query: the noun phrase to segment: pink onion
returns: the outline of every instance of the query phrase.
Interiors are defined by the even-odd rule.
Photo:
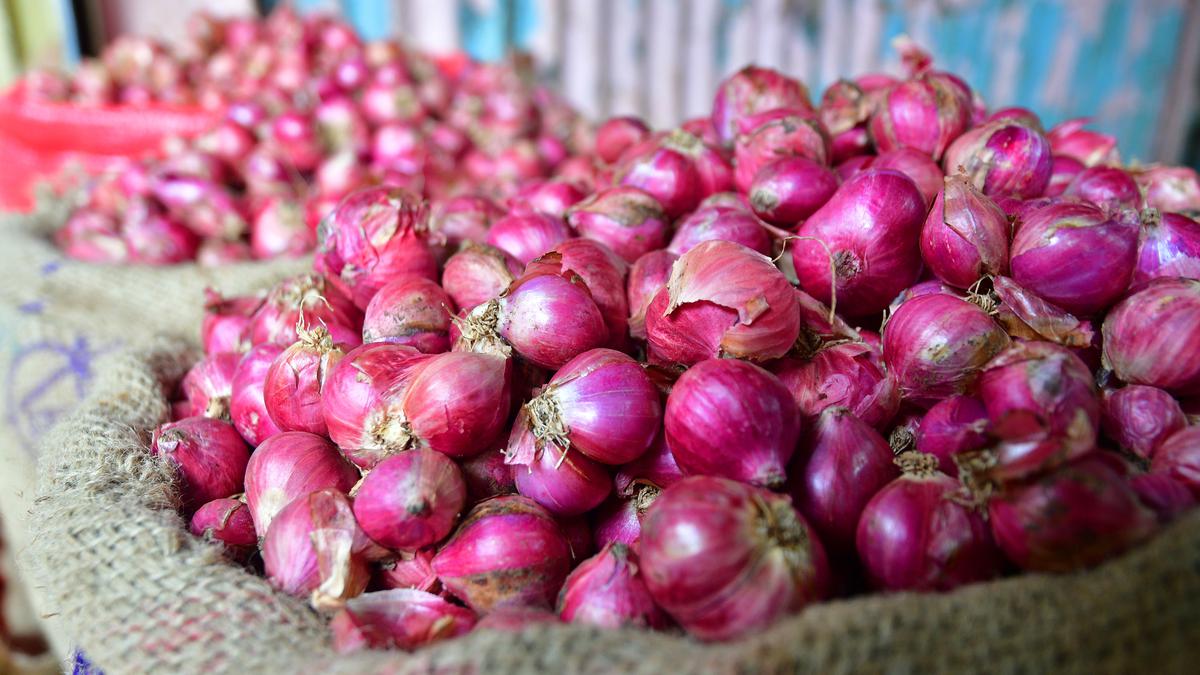
[[[853,317],[879,312],[901,291],[916,280],[921,264],[918,236],[926,214],[925,201],[910,178],[891,170],[867,170],[847,180],[824,206],[811,216],[799,230],[801,237],[792,250],[792,257],[801,288],[822,302],[830,304],[836,291],[837,304]]]
[[[938,73],[926,72],[889,88],[883,95],[870,120],[869,128],[876,147],[881,153],[900,148],[912,148],[939,160],[952,142],[969,128],[971,121],[971,103],[969,94]]]
[[[154,432],[150,448],[153,455],[168,459],[178,470],[181,482],[180,494],[185,510],[191,511],[213,500],[232,496],[242,491],[249,453],[246,443],[229,423],[212,418],[195,416],[161,425]]]
[[[532,432],[533,423],[527,409],[523,409],[513,426],[509,440],[506,460],[511,466],[518,493],[531,499],[557,516],[574,516],[590,511],[604,501],[612,489],[611,479],[604,466],[578,453],[572,453],[565,447],[543,442]]]
[[[939,463],[933,456],[910,453],[900,457],[898,461],[904,468],[904,474],[881,489],[865,507],[857,527],[857,548],[871,585],[882,590],[945,591],[967,584],[994,578],[1003,571],[1004,563],[983,515],[956,498],[961,491],[960,483],[935,469]]]
[[[868,130],[862,125],[837,134],[831,134],[831,152],[830,161],[835,166],[844,164],[849,161],[860,158],[867,158],[872,150],[872,142]]]
[[[617,543],[635,547],[641,535],[641,521],[646,510],[660,492],[659,488],[648,485],[638,485],[633,498],[623,498],[613,495],[592,512],[594,543],[596,547],[601,548],[613,543]]]
[[[741,208],[736,208],[716,206],[699,208],[680,221],[667,249],[673,254],[681,256],[705,241],[719,240],[734,242],[765,255],[770,253],[772,248],[772,239],[755,215]]]
[[[695,246],[674,263],[667,287],[657,292],[646,311],[646,329],[651,362],[691,365],[704,359],[720,356],[764,360],[783,356],[792,348],[799,334],[798,308],[792,286],[767,257],[733,242],[709,241]]]
[[[786,478],[786,466],[795,449],[800,430],[800,415],[791,393],[775,376],[753,364],[731,359],[709,359],[693,366],[679,378],[668,397],[665,415],[666,440],[680,468],[687,475],[721,476],[761,486],[780,487]]]
[[[1145,205],[1150,208],[1156,208],[1165,212],[1193,212],[1200,211],[1200,177],[1195,169],[1184,167],[1150,166],[1132,174],[1145,194]]]
[[[287,348],[298,340],[297,325],[310,327],[323,326],[328,330],[337,344],[357,345],[361,342],[361,313],[352,301],[324,278],[318,275],[302,275],[282,280],[273,287],[262,304],[252,315],[244,339],[253,345],[270,342]]]
[[[319,327],[309,331],[300,329],[300,339],[282,352],[268,370],[263,385],[264,402],[272,421],[281,429],[287,431],[303,431],[324,435],[327,429],[321,409],[321,396],[328,374],[344,355],[344,351],[335,345],[328,331]]]
[[[612,164],[616,162],[626,150],[646,139],[651,133],[649,128],[643,120],[629,115],[610,118],[597,127],[595,134],[595,154],[605,163]]]
[[[85,207],[77,210],[69,217],[65,224],[54,233],[55,242],[68,257],[92,263],[117,263],[129,261],[131,255],[128,247],[122,238],[116,220],[107,214],[93,211]]]
[[[745,117],[777,108],[797,108],[807,110],[812,110],[807,89],[800,81],[790,78],[775,70],[752,65],[746,67],[722,81],[718,87],[713,106],[711,121],[720,142],[726,146],[731,146],[738,131],[740,120]]]
[[[272,520],[280,510],[297,498],[329,487],[339,492],[348,492],[360,478],[359,472],[338,452],[336,447],[323,437],[303,432],[282,432],[262,442],[250,457],[245,473],[245,497],[258,534],[264,536]]]
[[[627,301],[631,314],[629,321],[629,328],[631,336],[645,340],[645,314],[648,306],[660,289],[665,287],[670,276],[672,267],[678,256],[664,249],[658,249],[647,253],[638,258],[629,269],[627,284]]]
[[[1046,300],[1077,316],[1090,316],[1103,310],[1120,298],[1128,286],[1135,263],[1138,232],[1136,220],[1123,213],[1108,217],[1099,208],[1082,204],[1057,204],[1037,209],[1023,219],[1012,242],[1010,261],[1013,279]],[[1087,251],[1092,264],[1078,264],[1078,251]]]
[[[659,489],[668,487],[684,477],[670,449],[666,443],[664,434],[659,434],[649,450],[639,458],[619,468],[614,478],[614,483],[618,495],[622,497],[633,497],[641,492],[640,488],[646,486],[654,487]]]
[[[465,503],[465,485],[461,474],[454,462],[441,453],[419,448],[387,459],[376,465],[364,478],[354,499],[353,508],[355,517],[364,532],[376,542],[390,549],[410,551],[434,544],[447,536],[452,530]]]
[[[274,422],[267,411],[264,396],[264,388],[267,372],[284,349],[275,344],[263,344],[254,347],[241,358],[234,372],[232,383],[232,395],[229,402],[230,417],[236,429],[251,446],[257,446],[270,437],[282,431]]]
[[[587,196],[581,188],[571,182],[560,180],[533,181],[525,186],[509,199],[510,209],[515,212],[524,210],[563,218],[569,209]]]
[[[826,130],[835,137],[859,127],[869,119],[871,112],[871,105],[864,90],[857,84],[849,80],[841,79],[831,84],[824,92],[818,107],[818,115]]]
[[[1137,208],[1141,202],[1142,198],[1139,187],[1130,174],[1122,169],[1114,167],[1095,166],[1084,170],[1075,178],[1063,193],[1066,196],[1081,198],[1109,212],[1124,208]]]
[[[569,229],[560,217],[542,213],[515,213],[500,219],[494,223],[488,233],[487,243],[510,254],[523,265],[548,252],[571,237]]]
[[[316,237],[306,224],[303,211],[297,203],[288,199],[272,198],[262,206],[255,217],[251,226],[251,251],[256,259],[269,259],[279,257],[299,257],[311,251],[316,243]]]
[[[348,497],[334,489],[328,488],[300,496],[288,504],[272,519],[261,544],[262,555],[265,573],[272,586],[290,595],[309,596],[316,607],[334,607],[364,591],[370,578],[368,563],[370,543],[355,522]]]
[[[478,503],[463,519],[454,535],[439,551],[433,561],[434,569],[445,587],[477,612],[486,613],[501,606],[526,606],[550,608],[571,566],[570,550],[560,527],[546,510],[527,498],[519,496],[501,496]]]
[[[1187,487],[1168,475],[1157,473],[1148,473],[1131,477],[1129,483],[1143,505],[1154,511],[1160,523],[1170,523],[1195,506],[1196,500]]]
[[[681,130],[676,130],[666,137],[649,139],[630,149],[632,156],[625,156],[618,167],[616,184],[640,189],[648,193],[656,199],[669,217],[677,217],[694,209],[699,201],[708,194],[703,188],[703,180],[694,158],[706,148],[699,138]]]
[[[630,264],[647,253],[661,248],[666,244],[669,222],[659,202],[651,195],[635,187],[617,186],[599,191],[571,207],[566,214],[567,221],[579,235],[603,243]]]
[[[1164,278],[1154,280],[1113,307],[1104,320],[1102,331],[1105,364],[1124,382],[1158,387],[1178,395],[1192,395],[1200,393],[1200,351],[1193,343],[1200,330],[1200,281],[1181,278]]]
[[[958,476],[958,468],[954,461],[954,456],[975,451],[985,447],[988,441],[985,431],[988,425],[988,410],[978,398],[962,395],[953,395],[932,405],[923,417],[915,434],[914,445],[918,452],[932,456],[938,460],[938,471],[952,477]]]
[[[1104,432],[1122,447],[1144,458],[1152,458],[1159,445],[1170,436],[1187,425],[1187,420],[1178,402],[1163,390],[1153,387],[1134,384],[1105,394],[1103,399],[1102,422]]]
[[[1008,265],[1010,225],[1007,216],[996,203],[979,191],[962,175],[946,177],[944,190],[938,193],[921,233],[921,251],[924,262],[934,274],[947,283],[962,288],[970,288],[981,276],[1006,274]]]
[[[393,452],[384,434],[394,425],[388,424],[397,411],[391,410],[389,398],[402,394],[408,387],[416,370],[430,358],[410,346],[391,343],[368,343],[348,352],[328,375],[322,393],[322,412],[329,435],[350,459],[363,468],[370,468]]]
[[[398,648],[409,650],[467,634],[476,624],[476,616],[472,611],[450,603],[436,595],[416,589],[393,589],[367,593],[348,600],[331,621],[334,649],[341,654],[349,654],[365,648],[376,649]]]
[[[839,181],[836,175],[824,166],[804,157],[795,156],[782,158],[765,165],[758,171],[749,187],[749,199],[756,215],[770,223],[787,228],[794,227],[807,218],[829,200],[837,189]]]
[[[897,384],[884,363],[880,349],[862,342],[845,342],[820,349],[807,360],[791,358],[780,360],[771,366],[772,371],[793,395],[805,423],[811,423],[826,409],[836,406],[845,406],[859,419],[877,429],[886,429],[900,406],[900,396]]]
[[[456,306],[468,311],[498,296],[522,274],[523,265],[506,252],[486,244],[469,243],[447,260],[442,277],[442,287]]]
[[[234,498],[220,498],[206,503],[196,511],[190,522],[189,531],[194,535],[209,541],[219,542],[238,558],[243,557],[254,550],[258,542],[250,512],[246,504]]]
[[[795,109],[781,108],[770,110],[740,119],[738,123],[739,132],[734,142],[734,184],[739,192],[748,193],[756,176],[765,166],[782,157],[793,156],[803,157],[823,166],[830,164],[831,146],[830,139],[811,109]]]
[[[966,392],[973,387],[979,373],[989,361],[1009,344],[1009,338],[1000,327],[978,306],[948,294],[933,294],[915,298],[901,304],[889,318],[883,334],[884,358],[896,380],[902,397],[919,405],[929,405],[947,396]]]
[[[334,212],[322,222],[319,232],[319,246],[315,268],[343,286],[359,309],[365,308],[376,291],[388,281],[402,274],[413,274],[437,280],[437,260],[423,238],[429,216],[419,196],[398,188],[377,187],[361,190],[345,197]]]
[[[1090,322],[1078,318],[1041,298],[1008,277],[998,276],[992,279],[995,295],[1001,302],[997,309],[996,318],[1011,336],[1025,339],[1046,340],[1070,347],[1081,348],[1088,347],[1093,343],[1094,332]]]
[[[837,166],[836,172],[843,181],[867,169],[891,169],[900,172],[912,179],[925,200],[926,204],[931,204],[943,188],[946,175],[938,164],[927,155],[911,148],[900,148],[875,156],[859,156],[843,162]]]
[[[450,345],[448,334],[452,316],[456,313],[454,303],[436,282],[418,276],[398,277],[381,287],[368,304],[364,313],[363,334],[364,343],[389,342],[409,345],[425,353],[437,353],[447,351]]]
[[[642,574],[654,600],[694,637],[707,641],[733,639],[767,627],[777,619],[825,596],[830,583],[824,547],[786,497],[722,478],[694,477],[680,482],[664,491],[646,513],[640,547]]]
[[[240,354],[232,352],[223,352],[209,355],[192,367],[182,380],[181,390],[190,403],[195,414],[230,421],[230,406],[235,372],[241,358]]]
[[[503,451],[499,449],[489,449],[473,457],[462,459],[459,466],[466,486],[468,503],[475,503],[491,497],[508,494],[515,494],[517,490],[513,473],[513,467],[507,464]]]
[[[624,544],[609,544],[593,557],[580,564],[566,579],[557,600],[557,612],[564,622],[585,624],[602,628],[626,628],[661,629],[669,626],[670,620],[652,599],[641,574],[637,554]]]
[[[624,290],[628,267],[626,262],[601,243],[590,239],[570,239],[559,244],[551,251],[529,263],[524,271],[526,277],[542,274],[554,274],[574,283],[583,282],[603,317],[608,330],[606,346],[616,349],[628,349],[628,326],[629,308]]]
[[[441,585],[432,567],[434,552],[432,547],[410,552],[400,552],[398,557],[383,562],[378,569],[375,579],[378,585],[386,589],[396,589],[409,588],[434,593],[441,591]]]
[[[988,513],[995,540],[1008,558],[1026,571],[1069,572],[1093,566],[1124,551],[1148,537],[1157,527],[1156,515],[1140,503],[1137,496],[1124,479],[1109,463],[1095,456],[1086,456],[1027,482],[1012,486],[989,500]]]
[[[1153,472],[1167,475],[1184,485],[1200,501],[1200,427],[1189,426],[1174,433],[1160,444],[1154,455],[1151,466]]]
[[[201,343],[205,353],[211,354],[238,351],[241,344],[242,335],[253,314],[263,303],[262,296],[245,296],[226,298],[214,289],[208,287],[205,291],[205,311],[201,329]]]
[[[178,222],[152,212],[139,215],[127,216],[122,226],[122,237],[128,249],[130,262],[150,265],[170,265],[194,259],[199,241],[194,232]]]
[[[1200,222],[1176,213],[1158,214],[1152,210],[1143,213],[1136,261],[1131,280],[1135,286],[1140,286],[1151,279],[1162,277],[1176,277],[1200,278]]]
[[[809,434],[811,438],[810,452],[793,470],[793,498],[797,508],[820,536],[830,553],[849,553],[853,551],[856,529],[864,508],[876,493],[900,474],[893,462],[893,450],[877,431],[859,419],[848,408],[836,406],[824,409]]]
[[[281,112],[271,123],[269,133],[274,145],[285,159],[298,170],[305,171],[313,169],[319,161],[321,153],[315,125],[310,117],[298,111]]]
[[[1085,166],[1076,159],[1061,155],[1055,155],[1052,160],[1051,175],[1043,196],[1050,197],[1062,196],[1077,176],[1085,170]]]
[[[948,173],[965,172],[975,187],[994,199],[1005,196],[1026,199],[1041,196],[1049,182],[1052,163],[1050,144],[1038,130],[1015,120],[998,120],[974,128],[959,136],[946,151],[943,165]]]
[[[486,197],[473,195],[463,195],[446,200],[434,202],[430,219],[431,239],[439,244],[448,254],[458,250],[463,243],[470,242],[477,244],[485,244],[490,225],[505,215],[506,211]]]
[[[1115,164],[1119,162],[1115,137],[1083,128],[1091,121],[1087,117],[1063,121],[1047,132],[1047,138],[1055,155],[1070,157],[1087,167],[1102,165]]]

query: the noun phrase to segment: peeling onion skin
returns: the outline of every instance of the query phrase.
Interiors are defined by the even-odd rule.
[[[881,348],[861,342],[843,342],[820,350],[808,360],[793,358],[782,359],[771,364],[770,369],[788,388],[795,398],[805,424],[813,423],[824,410],[834,406],[845,406],[857,417],[878,430],[886,428],[895,416],[901,404],[900,393],[895,379],[884,362]]]
[[[410,650],[466,634],[476,626],[477,618],[472,611],[453,604],[436,595],[415,589],[393,589],[368,593],[347,601],[331,621],[334,649],[340,654],[349,654],[365,649],[382,649],[395,648]]]
[[[363,341],[367,343],[384,341],[410,345],[424,353],[438,353],[448,351],[450,344],[448,335],[451,318],[456,312],[455,304],[438,284],[423,277],[402,277],[389,282],[380,288],[367,306],[364,316]]]
[[[347,492],[361,479],[358,470],[340,454],[335,446],[323,437],[304,432],[282,432],[264,441],[250,457],[245,473],[245,498],[259,536],[265,536],[271,521],[280,510],[299,497],[330,487],[339,492]]]
[[[608,629],[623,628],[662,629],[670,625],[670,618],[654,602],[641,576],[637,553],[620,543],[606,545],[598,554],[582,562],[565,580],[557,602],[558,614],[566,623],[579,623]]]
[[[711,121],[719,141],[727,147],[732,145],[738,131],[740,121],[745,117],[774,109],[791,107],[812,111],[809,93],[804,84],[773,69],[751,65],[726,78],[718,87],[713,105]]]
[[[1007,215],[989,198],[959,175],[945,178],[944,189],[938,193],[921,233],[921,249],[923,260],[933,273],[947,283],[959,288],[969,288],[984,275],[997,276],[1008,272],[1010,226]]]
[[[634,187],[616,186],[601,190],[569,209],[566,215],[567,221],[580,236],[596,240],[606,245],[627,262],[632,264],[641,257],[664,247],[669,239],[670,223],[660,203],[649,193]]]

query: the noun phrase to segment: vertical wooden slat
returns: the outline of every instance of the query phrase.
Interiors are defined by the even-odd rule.
[[[674,0],[647,0],[649,4],[649,26],[653,28],[646,45],[648,118],[655,126],[667,127],[680,123],[679,102],[681,89],[680,66],[680,37],[678,29],[681,17],[680,4]]]
[[[1189,126],[1200,112],[1200,101],[1196,90],[1200,85],[1200,3],[1189,2],[1184,9],[1185,21],[1182,28],[1168,92],[1163,102],[1153,143],[1153,156],[1167,162],[1176,163],[1184,160],[1185,142]]]
[[[880,0],[855,0],[850,23],[853,27],[853,37],[850,41],[850,53],[847,70],[839,76],[849,78],[877,70],[881,67],[880,53],[886,46],[882,44],[883,36],[883,10]]]
[[[715,51],[717,30],[720,13],[719,0],[692,0],[689,9],[691,15],[687,21],[683,76],[684,81],[683,116],[688,118],[707,115],[711,112],[712,101],[718,81],[718,61]]]
[[[786,27],[783,21],[785,7],[783,0],[753,0],[753,12],[756,36],[755,53],[755,62],[760,65],[777,69],[784,68],[784,52],[783,48]]]
[[[1000,10],[998,19],[993,25],[994,33],[989,36],[990,53],[994,55],[992,60],[995,65],[991,83],[980,83],[980,85],[989,85],[988,94],[993,102],[993,107],[1005,106],[1007,101],[1016,100],[1021,58],[1021,38],[1028,26],[1029,10],[1027,5],[1015,4]]]
[[[567,38],[564,44],[563,61],[563,94],[585,114],[594,118],[600,115],[598,94],[599,68],[596,57],[599,50],[599,33],[597,29],[600,17],[600,4],[589,0],[566,0],[564,8],[566,17],[565,26]]]
[[[788,37],[785,47],[785,71],[803,81],[817,96],[819,91],[817,83],[817,63],[815,47],[811,38],[814,14],[802,8],[796,8],[784,17]],[[806,0],[806,4],[814,2],[816,0]]]
[[[845,12],[847,6],[840,0],[822,0],[819,45],[819,68],[816,79],[808,84],[816,91],[820,91],[838,78],[843,72],[843,54],[852,38],[847,34],[848,28]]]
[[[729,17],[725,20],[723,28],[727,31],[727,39],[728,49],[726,62],[722,64],[721,71],[724,76],[734,72],[754,62],[755,29],[753,15],[747,2],[743,1],[729,8]]]
[[[419,48],[439,53],[445,53],[462,48],[459,27],[459,0],[444,0],[434,3],[424,2],[420,0],[407,0],[402,16],[407,25],[404,29],[404,35],[408,41]]]
[[[622,28],[609,31],[606,64],[606,77],[610,94],[608,115],[645,115],[645,107],[641,89],[644,83],[640,66],[643,61],[638,52],[646,31],[639,0],[612,0],[609,4],[609,25]]]

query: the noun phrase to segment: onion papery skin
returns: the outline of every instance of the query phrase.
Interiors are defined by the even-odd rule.
[[[773,69],[752,65],[746,67],[722,81],[717,90],[711,116],[711,121],[719,141],[726,146],[731,146],[738,132],[741,120],[746,117],[778,108],[795,108],[812,111],[809,93],[804,84]]]
[[[355,497],[353,507],[355,518],[366,534],[377,543],[390,549],[410,551],[434,544],[449,535],[463,509],[466,489],[461,473],[453,461],[441,453],[419,448],[387,459],[379,463],[364,477]]]
[[[1090,121],[1087,117],[1063,121],[1046,133],[1054,154],[1069,157],[1088,167],[1119,163],[1115,137],[1084,128]]]
[[[870,118],[871,106],[865,91],[853,81],[842,79],[829,85],[824,92],[818,106],[818,116],[828,132],[833,135],[842,134],[860,126]]]
[[[954,395],[935,403],[922,418],[915,436],[915,450],[937,458],[939,471],[951,477],[957,477],[958,469],[953,458],[957,455],[978,450],[986,446],[988,439],[986,433],[988,422],[987,409],[979,398],[963,395]]]
[[[355,522],[349,499],[339,491],[329,488],[300,496],[288,504],[272,519],[261,544],[265,573],[272,586],[283,592],[300,597],[309,596],[316,607],[333,607],[362,593],[370,580],[367,551],[370,544]]]
[[[1082,204],[1047,205],[1030,213],[1022,220],[1012,242],[1010,263],[1014,280],[1046,300],[1077,316],[1088,317],[1102,311],[1121,297],[1129,285],[1136,258],[1138,231],[1136,221],[1124,213],[1108,217],[1099,208]],[[1078,264],[1078,251],[1086,250],[1093,264]]]
[[[624,289],[629,266],[601,242],[580,238],[568,240],[560,244],[553,250],[531,262],[526,268],[525,275],[556,274],[570,281],[581,280],[604,318],[608,331],[606,346],[620,350],[626,349],[629,343],[628,330],[629,309]]]
[[[608,164],[614,164],[627,149],[636,145],[647,138],[651,132],[646,123],[637,117],[629,116],[620,116],[607,119],[595,131],[595,153],[600,160]]]
[[[450,344],[448,335],[452,316],[456,313],[455,305],[446,292],[435,282],[423,277],[411,276],[396,279],[382,286],[365,309],[363,328],[363,341],[368,343],[377,342],[390,342],[409,345],[425,353],[438,353],[448,351]]]
[[[948,396],[968,392],[974,385],[980,372],[989,361],[1009,344],[1009,337],[980,307],[956,297],[941,293],[917,297],[902,303],[889,318],[883,334],[884,359],[896,380],[902,398],[917,405],[928,406]]]
[[[567,222],[580,236],[602,242],[628,263],[632,263],[641,257],[666,245],[670,228],[670,222],[661,205],[652,195],[635,187],[615,186],[601,190],[570,208],[566,215]]]
[[[162,425],[154,431],[150,448],[155,456],[166,458],[177,468],[180,478],[180,496],[185,510],[189,512],[213,500],[232,496],[242,491],[250,449],[230,423],[208,417],[194,416]]]
[[[810,451],[793,473],[792,487],[794,503],[807,522],[815,529],[832,556],[852,554],[854,550],[856,530],[863,509],[876,493],[900,474],[894,463],[892,448],[876,431],[844,407],[830,407],[823,411],[808,434]]]
[[[441,586],[432,567],[432,561],[434,554],[433,548],[426,548],[413,552],[401,552],[395,559],[384,561],[379,567],[375,576],[376,585],[386,589],[394,589],[409,588],[434,593],[441,591]]]
[[[344,355],[344,351],[334,344],[330,334],[321,327],[310,331],[302,331],[300,340],[282,352],[268,370],[264,382],[264,402],[272,421],[281,429],[287,431],[304,431],[320,435],[328,433],[322,410],[322,393],[328,374]]]
[[[503,450],[492,448],[472,457],[462,459],[459,466],[466,486],[468,503],[473,504],[491,497],[510,494],[515,494],[517,490],[512,466],[507,464]]]
[[[803,157],[785,157],[765,165],[756,173],[748,191],[750,202],[757,216],[770,223],[786,228],[792,228],[807,218],[829,200],[837,189],[839,182],[837,176],[829,168]]]
[[[1195,506],[1196,499],[1188,488],[1179,481],[1164,473],[1153,472],[1134,476],[1129,480],[1130,486],[1137,495],[1142,504],[1154,511],[1160,523],[1165,524],[1175,520]]]
[[[971,129],[957,138],[946,151],[943,165],[949,175],[963,170],[975,186],[994,199],[1005,197],[1028,199],[1042,196],[1049,182],[1052,166],[1051,145],[1038,130],[1019,121],[1008,119],[994,121]]]
[[[996,318],[1011,336],[1026,339],[1051,341],[1068,347],[1085,348],[1093,344],[1095,333],[1089,321],[1080,319],[1045,300],[1007,277],[997,276],[992,279],[994,292],[1001,303],[997,309]]]
[[[945,179],[945,189],[937,195],[921,233],[921,253],[926,266],[937,276],[948,284],[961,288],[968,288],[984,275],[1004,275],[1008,269],[1010,227],[1007,215],[997,205],[962,176],[950,176]]]
[[[374,649],[396,648],[410,650],[466,634],[476,626],[476,616],[472,611],[450,603],[436,595],[416,589],[393,589],[368,593],[347,601],[331,621],[334,649],[341,654],[349,654],[365,648]]]
[[[1107,436],[1115,441],[1123,448],[1143,458],[1151,458],[1158,446],[1170,436],[1187,425],[1187,419],[1179,403],[1162,389],[1141,385],[1130,385],[1114,391],[1106,392],[1103,399],[1102,418],[1102,427]]]
[[[1133,286],[1137,289],[1152,279],[1164,277],[1185,277],[1195,279],[1200,278],[1200,222],[1178,213],[1165,213],[1156,217],[1154,213],[1143,214],[1136,261],[1132,277]]]
[[[580,564],[566,579],[558,597],[557,612],[564,622],[584,624],[609,629],[622,628],[663,629],[672,623],[666,613],[655,604],[641,576],[637,554],[626,545],[617,543],[605,546],[599,553]]]
[[[483,244],[470,243],[449,257],[443,270],[442,286],[456,307],[467,311],[498,296],[522,274],[523,266],[512,256],[497,248]]]
[[[646,311],[646,329],[651,362],[689,365],[721,355],[761,361],[781,357],[792,348],[799,334],[799,310],[793,288],[784,275],[764,256],[734,242],[710,241],[699,244],[674,263],[667,287],[655,295]]]
[[[1179,482],[1189,489],[1196,499],[1200,501],[1200,427],[1190,426],[1174,433],[1161,444],[1155,453],[1151,466],[1153,472],[1167,475]]]
[[[1188,167],[1152,166],[1132,174],[1145,194],[1145,206],[1165,212],[1200,212],[1200,176],[1195,169]]]
[[[554,515],[562,517],[579,515],[590,511],[603,502],[612,490],[612,481],[605,467],[581,454],[553,444],[540,441],[533,433],[528,409],[523,409],[513,426],[508,445],[506,461],[512,465],[514,479],[518,493],[533,500]]]
[[[735,242],[764,255],[771,252],[772,239],[760,222],[752,213],[740,208],[712,206],[700,208],[685,217],[678,223],[675,233],[667,247],[668,251],[678,256],[682,256],[702,242],[716,240]]]
[[[632,337],[644,340],[646,336],[645,325],[645,313],[656,293],[667,285],[673,265],[679,256],[664,249],[647,252],[636,260],[630,268],[626,285],[628,306],[631,313],[629,321],[630,333]]]
[[[571,237],[571,232],[561,217],[540,213],[513,213],[495,222],[489,230],[486,243],[507,253],[523,265],[548,252]]]
[[[1106,365],[1122,380],[1128,383],[1155,386],[1181,396],[1200,394],[1200,351],[1195,344],[1196,336],[1200,335],[1200,281],[1181,278],[1164,278],[1148,282],[1144,288],[1128,296],[1110,310],[1103,323],[1103,352]]]
[[[501,496],[478,503],[463,519],[452,538],[439,550],[433,561],[434,570],[446,588],[478,613],[484,614],[497,607],[526,606],[549,609],[571,566],[570,549],[561,529],[549,512],[531,500],[521,496]]]
[[[879,349],[862,342],[845,342],[818,350],[808,361],[794,358],[783,359],[771,365],[770,369],[791,392],[800,410],[802,419],[806,425],[816,419],[824,410],[836,406],[845,406],[859,419],[878,430],[887,428],[900,406],[900,395],[896,382],[884,363]]]
[[[965,132],[970,125],[971,103],[969,95],[935,73],[925,73],[914,78],[894,85],[883,94],[869,122],[870,133],[879,153],[901,148],[910,148],[939,159],[953,141]]]
[[[189,532],[208,541],[220,542],[231,553],[238,558],[242,558],[254,550],[258,542],[250,512],[246,504],[234,498],[221,498],[206,503],[197,510],[190,521]]]
[[[755,177],[765,166],[781,157],[790,156],[804,157],[824,166],[828,166],[832,152],[830,139],[811,109],[795,109],[779,108],[742,118],[739,122],[739,131],[734,144],[734,184],[739,192],[745,194],[749,193]]]
[[[264,398],[264,387],[267,373],[273,363],[284,350],[281,346],[269,343],[265,343],[252,348],[241,358],[234,373],[230,403],[230,413],[233,424],[250,446],[257,446],[272,436],[282,431],[274,422],[267,411]]]
[[[320,275],[301,275],[280,281],[268,294],[266,300],[252,315],[243,340],[253,345],[270,342],[287,348],[299,339],[296,326],[301,325],[311,328],[321,326],[328,330],[336,343],[354,346],[361,343],[362,314],[349,298]]]
[[[865,507],[857,531],[858,551],[871,586],[886,591],[948,591],[963,585],[998,577],[1004,569],[1004,558],[994,542],[984,515],[957,499],[962,487],[957,481],[936,470],[927,470],[921,473],[905,474],[883,487]]]
[[[239,351],[246,326],[250,324],[250,318],[263,303],[265,298],[258,296],[244,296],[228,298],[223,297],[213,289],[205,289],[206,300],[204,316],[201,329],[201,344],[206,354]]]
[[[926,203],[912,180],[894,170],[866,170],[847,180],[824,206],[811,216],[799,230],[800,236],[810,238],[796,241],[791,254],[801,289],[828,305],[835,295],[831,283],[835,284],[837,304],[841,311],[852,316],[862,316],[880,311],[899,293],[917,280],[921,266],[919,234],[926,215]]]
[[[1155,514],[1140,503],[1137,496],[1111,464],[1096,457],[1085,457],[1011,487],[990,499],[988,507],[989,519],[996,542],[1010,560],[1024,570],[1048,572],[1069,572],[1093,566],[1126,550],[1148,537],[1158,527]]]
[[[241,355],[233,352],[211,353],[191,368],[182,380],[181,388],[185,396],[192,406],[193,413],[224,420],[230,421],[230,406],[233,389],[233,380]]]
[[[540,441],[553,444],[561,449],[573,448],[595,461],[612,465],[629,463],[644,454],[657,436],[662,423],[662,406],[659,393],[642,366],[630,356],[611,349],[594,349],[577,356],[560,369],[536,398],[526,404],[533,432]]]
[[[1066,196],[1079,198],[1091,203],[1109,213],[1121,209],[1135,209],[1141,204],[1142,197],[1139,187],[1130,174],[1118,167],[1095,166],[1083,170],[1062,193]]]
[[[318,231],[319,241],[315,269],[335,280],[348,292],[357,307],[365,309],[371,298],[387,281],[405,274],[423,276],[432,280],[437,280],[437,259],[425,240],[428,223],[428,212],[421,197],[400,188],[379,187],[361,190],[345,197],[330,216],[323,220]]]
[[[753,364],[729,359],[710,359],[694,365],[679,378],[668,397],[665,416],[666,440],[679,467],[685,475],[719,476],[765,487],[780,487],[786,479],[786,467],[795,450],[800,430],[800,414],[791,392],[772,374]]]
[[[361,479],[358,470],[340,454],[335,446],[323,437],[305,432],[282,432],[264,441],[250,457],[245,472],[245,498],[259,536],[265,536],[271,521],[280,510],[299,497],[327,488],[346,493]]]
[[[693,636],[706,641],[728,640],[750,634],[826,595],[831,580],[823,546],[786,497],[723,478],[695,477],[683,480],[662,493],[645,515],[640,551],[642,573],[654,600]]]

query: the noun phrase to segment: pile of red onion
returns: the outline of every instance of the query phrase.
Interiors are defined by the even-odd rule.
[[[861,592],[942,592],[1024,571],[1070,572],[1098,565],[1142,543],[1200,499],[1200,427],[1191,426],[1200,393],[1200,227],[1187,174],[1120,167],[1110,138],[1070,122],[1044,134],[1035,114],[1013,109],[989,116],[967,84],[909,52],[910,77],[840,82],[815,111],[802,84],[768,68],[747,68],[721,84],[712,116],[661,134],[628,117],[602,124],[593,150],[560,164],[555,180],[525,183],[505,201],[482,189],[446,198],[395,186],[369,187],[345,197],[321,226],[314,274],[283,281],[263,297],[210,298],[203,336],[207,355],[184,380],[175,419],[157,430],[151,450],[178,466],[183,508],[196,532],[245,562],[258,546],[269,583],[329,614],[338,649],[413,648],[482,628],[505,630],[558,622],[686,633],[705,642],[750,636],[815,602]],[[533,125],[533,108],[490,111],[489,126],[519,137]],[[1082,166],[1057,197],[1059,172]]]

